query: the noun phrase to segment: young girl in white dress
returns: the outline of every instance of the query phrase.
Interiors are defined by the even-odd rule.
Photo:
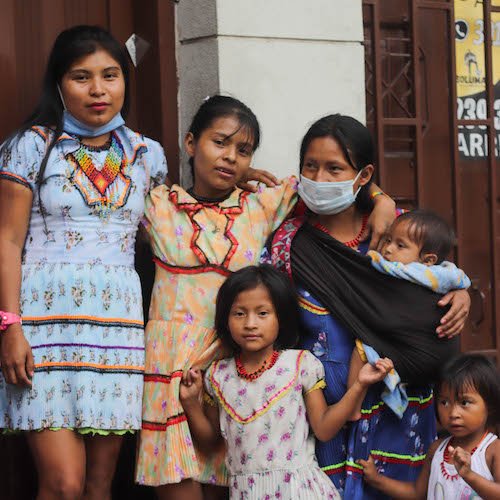
[[[464,354],[453,359],[444,368],[438,385],[437,402],[439,422],[451,436],[437,440],[431,445],[420,475],[415,483],[397,481],[381,475],[377,472],[377,464],[371,456],[367,461],[359,460],[364,469],[364,478],[369,484],[394,498],[442,500],[447,499],[500,499],[500,440],[492,431],[500,422],[500,376],[493,363],[483,356],[475,354]]]
[[[201,401],[203,386],[202,373],[197,370],[189,370],[182,379],[180,398],[189,422],[192,435],[202,450],[210,450],[225,444],[227,448],[226,463],[230,478],[229,482],[231,498],[258,499],[270,498],[305,499],[333,499],[340,498],[334,486],[318,465],[314,452],[314,436],[321,440],[330,440],[345,423],[356,404],[361,402],[369,385],[381,380],[393,367],[391,359],[379,359],[374,366],[367,364],[360,371],[358,379],[337,404],[327,407],[321,388],[325,387],[323,366],[309,351],[288,349],[296,344],[298,319],[296,299],[286,277],[270,266],[250,266],[231,275],[221,287],[217,298],[215,323],[218,335],[233,356],[213,363],[205,373],[205,406]]]

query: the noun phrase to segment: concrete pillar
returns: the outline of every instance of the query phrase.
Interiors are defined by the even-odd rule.
[[[206,96],[216,93],[228,94],[243,100],[256,114],[262,127],[262,142],[254,160],[254,166],[268,169],[281,177],[298,171],[298,154],[301,139],[310,124],[323,115],[335,112],[350,114],[363,121],[365,116],[364,60],[361,0],[180,0],[177,13],[180,122],[180,135],[183,136],[195,111]],[[189,171],[183,163],[182,176],[184,182],[189,184]]]

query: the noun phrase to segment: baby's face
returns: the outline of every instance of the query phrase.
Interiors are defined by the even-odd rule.
[[[396,220],[392,225],[384,239],[380,252],[387,261],[396,262],[400,262],[403,264],[408,264],[412,262],[422,262],[421,257],[421,248],[409,238],[409,221],[403,221],[399,222]]]

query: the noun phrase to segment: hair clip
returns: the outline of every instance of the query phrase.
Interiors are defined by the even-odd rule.
[[[203,100],[204,103],[208,101],[211,97],[210,95],[207,95]]]

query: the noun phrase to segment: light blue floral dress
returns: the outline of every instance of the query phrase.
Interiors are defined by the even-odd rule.
[[[22,279],[20,300],[24,333],[31,346],[36,364],[32,389],[7,384],[0,373],[0,428],[14,430],[34,430],[48,428],[74,428],[82,432],[134,430],[140,428],[144,361],[143,314],[140,282],[134,268],[134,246],[138,226],[143,214],[145,196],[151,188],[165,180],[167,168],[164,153],[159,144],[122,126],[113,132],[123,151],[121,166],[102,194],[76,160],[74,154],[81,146],[78,139],[63,133],[50,155],[39,197],[35,181],[52,132],[45,128],[34,127],[4,149],[0,161],[0,178],[20,183],[33,191],[33,201],[30,222],[22,259]],[[96,169],[103,166],[108,150],[88,150]]]

